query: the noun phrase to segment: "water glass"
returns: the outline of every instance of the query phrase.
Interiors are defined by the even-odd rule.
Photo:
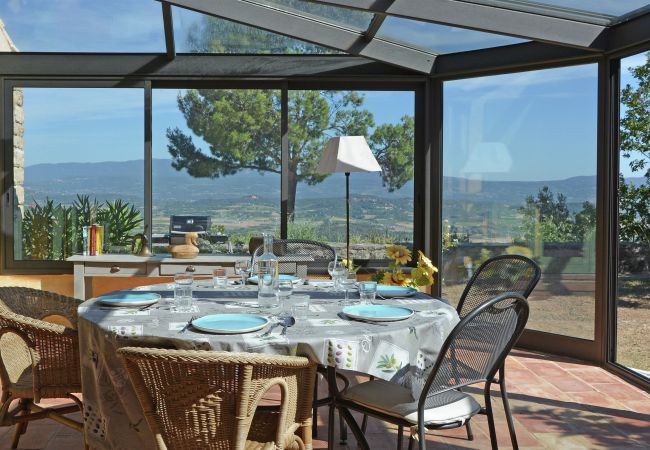
[[[350,292],[354,292],[356,288],[356,272],[347,271],[340,277],[340,284],[345,294],[345,299],[339,303],[345,305],[349,305],[355,303],[357,303],[356,300],[351,300],[349,296]]]
[[[228,286],[228,281],[225,270],[222,266],[217,266],[213,271],[213,288],[218,289],[224,289]]]
[[[242,286],[246,285],[246,281],[252,270],[250,259],[244,260],[239,260],[235,262],[235,273],[241,277],[241,284]]]
[[[293,303],[292,304],[292,311],[293,315],[296,320],[304,320],[308,319],[309,315],[309,302],[310,298],[309,295],[300,294],[298,295],[292,295],[291,299]]]
[[[363,281],[358,284],[361,304],[370,304],[374,303],[377,290],[377,283],[373,281]]]
[[[271,311],[279,308],[278,279],[268,274],[260,274],[258,277],[258,299],[259,307]]]
[[[280,280],[278,283],[278,299],[280,306],[283,311],[286,310],[287,301],[291,296],[293,292],[293,283],[289,280]]]
[[[191,312],[192,302],[192,293],[193,277],[191,273],[182,273],[176,274],[174,278],[174,301],[176,306],[176,310],[182,312]]]

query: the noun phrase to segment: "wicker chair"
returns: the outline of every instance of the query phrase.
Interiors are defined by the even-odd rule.
[[[331,246],[320,242],[308,240],[290,239],[275,239],[273,245],[273,253],[280,258],[280,273],[291,274],[302,277],[311,276],[324,276],[328,275],[328,263],[338,258],[336,252]],[[255,265],[256,259],[263,254],[263,246],[258,246],[252,253],[252,267],[255,272]],[[283,256],[290,260],[286,262],[282,261]]]
[[[382,380],[375,380],[359,384],[339,394],[335,404],[348,423],[362,449],[369,448],[363,433],[349,411],[354,410],[397,425],[400,448],[404,428],[417,428],[419,450],[426,450],[425,434],[427,429],[444,429],[462,426],[477,413],[487,413],[492,449],[498,449],[491,403],[490,389],[495,375],[522,332],[527,321],[529,310],[527,301],[518,293],[506,293],[489,300],[466,316],[452,331],[441,348],[440,354],[429,373],[424,372],[424,378],[413,377],[412,387],[408,388]],[[483,391],[485,407],[481,408],[475,398],[459,389],[478,383],[485,383]],[[467,348],[466,341],[481,342],[472,348]],[[410,450],[415,442],[412,435],[409,444]]]
[[[77,310],[80,300],[40,290],[16,287],[1,287],[0,292],[0,377],[2,384],[2,394],[0,412],[0,426],[17,425],[11,447],[16,449],[21,435],[25,433],[29,421],[45,418],[49,418],[79,431],[83,429],[82,424],[63,415],[82,410],[81,401],[73,394],[81,392],[79,348],[76,329],[77,319]],[[69,398],[75,403],[54,408],[45,408],[35,404],[46,398]],[[19,401],[10,409],[13,400]]]
[[[487,260],[479,267],[470,279],[461,295],[457,308],[458,315],[461,319],[477,308],[497,295],[507,292],[515,292],[527,299],[537,284],[541,276],[541,269],[534,261],[524,256],[507,254],[494,257]],[[505,384],[505,367],[501,366],[499,370],[499,376],[493,381],[500,386],[504,408],[509,411],[508,399]],[[517,447],[516,435],[511,415],[507,413],[507,420],[513,446]],[[469,420],[466,424],[468,439],[473,440],[473,434]]]
[[[158,449],[250,450],[297,449],[311,448],[311,409],[313,385],[315,381],[315,365],[306,358],[246,353],[217,352],[193,350],[174,350],[126,347],[118,350],[125,364],[148,423],[157,440]],[[259,406],[260,400],[272,388],[277,386],[282,393],[280,406]]]

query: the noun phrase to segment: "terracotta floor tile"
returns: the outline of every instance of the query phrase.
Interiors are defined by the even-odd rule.
[[[521,450],[590,449],[620,449],[633,450],[650,448],[650,396],[601,369],[569,359],[517,350],[506,361],[506,380],[519,443]],[[27,432],[21,439],[21,450],[83,450],[81,434],[48,420],[30,424]],[[429,448],[449,450],[478,449],[490,449],[489,435],[486,416],[480,415],[472,419],[475,440],[468,442],[464,428],[430,431],[426,434]],[[371,418],[368,429],[368,437],[372,450],[393,450],[396,446],[396,428]],[[499,448],[510,449],[510,441],[498,387],[494,386],[492,393]],[[323,408],[319,411],[318,424],[319,438],[314,440],[313,449],[327,449],[327,410]],[[0,449],[9,448],[14,428],[1,428],[0,433]],[[335,450],[355,450],[357,446],[351,431],[346,445],[338,444],[339,433],[336,429]],[[479,402],[483,404],[481,387],[470,390]],[[406,450],[408,432],[405,432],[404,445]],[[358,377],[358,380],[365,381],[367,377]],[[320,390],[325,394],[324,384]]]

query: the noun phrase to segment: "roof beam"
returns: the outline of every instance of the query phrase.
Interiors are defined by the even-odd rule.
[[[342,51],[352,55],[360,56],[406,68],[422,73],[431,73],[436,55],[398,44],[378,39],[366,40],[363,33],[340,26],[302,16],[298,14],[246,0],[223,0],[206,2],[205,0],[169,0],[168,3],[184,8],[273,32]]]
[[[552,66],[594,62],[600,55],[593,52],[572,48],[558,46],[536,42],[523,43],[452,54],[440,55],[436,60],[434,76],[445,78],[459,78],[471,76],[479,76],[508,71],[529,70]]]
[[[606,26],[521,11],[513,10],[454,0],[308,0],[308,1],[322,4],[423,21],[517,37],[565,46],[581,48],[597,51],[604,51],[606,44]]]
[[[650,11],[643,14],[611,27],[607,50],[610,52],[616,52],[639,46],[647,45],[650,41]]]
[[[365,32],[364,31],[364,36],[367,41],[369,41],[373,39],[384,21],[386,17],[385,15],[375,14],[372,19]]]
[[[164,28],[165,39],[166,47],[166,51],[168,60],[173,60],[176,55],[174,35],[172,13],[171,6],[169,3],[162,1],[162,9]]]
[[[114,78],[123,83],[144,78],[155,80],[223,80],[297,79],[326,79],[339,80],[346,77],[384,81],[391,79],[424,79],[420,75],[408,70],[358,57],[346,55],[218,55],[180,54],[170,62],[164,54],[64,53],[42,53],[8,52],[0,54],[0,77],[31,78],[95,78],[99,79]]]

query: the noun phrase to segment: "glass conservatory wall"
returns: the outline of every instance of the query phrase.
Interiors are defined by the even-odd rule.
[[[542,279],[530,298],[532,313],[527,328],[558,334],[594,340],[595,288],[595,257],[597,122],[597,66],[587,65],[449,81],[444,83],[443,176],[443,296],[457,302],[466,282],[476,268],[489,257],[504,253],[518,253],[534,258],[542,268]]]
[[[130,236],[141,231],[144,205],[143,160],[143,89],[111,88],[25,88],[13,89],[14,101],[13,173],[14,183],[14,259],[60,261],[82,250],[82,227],[94,224],[105,226],[106,236],[104,250],[113,253],[130,252]]]
[[[650,329],[650,250],[648,246],[650,242],[650,176],[648,170],[649,156],[648,152],[650,112],[648,101],[650,97],[650,51],[621,59],[620,151],[619,158],[620,176],[619,180],[618,293],[616,300],[616,324],[615,362],[631,369],[650,380],[650,347],[646,341]]]

